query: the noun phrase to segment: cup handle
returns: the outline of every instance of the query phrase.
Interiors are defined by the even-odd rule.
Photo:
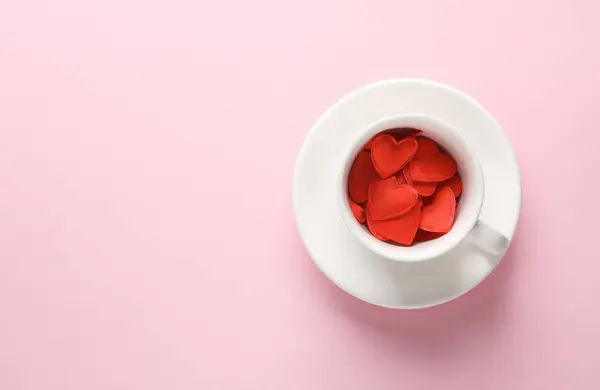
[[[507,250],[510,243],[509,239],[502,234],[480,220],[478,220],[469,235],[471,242],[476,246],[485,252],[494,255],[502,255]]]

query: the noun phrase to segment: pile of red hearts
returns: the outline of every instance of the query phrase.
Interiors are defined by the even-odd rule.
[[[399,136],[392,131],[382,132],[370,140],[358,154],[350,170],[348,181],[348,189],[351,209],[358,222],[366,225],[373,236],[382,241],[409,246],[415,243],[437,238],[450,231],[454,223],[457,201],[462,191],[462,182],[458,174],[455,160],[448,154],[441,150],[433,140],[423,136],[419,130],[412,130]]]

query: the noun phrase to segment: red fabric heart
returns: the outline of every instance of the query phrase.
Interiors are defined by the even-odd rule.
[[[390,239],[381,234],[377,229],[375,224],[380,223],[383,221],[376,222],[378,221],[373,221],[369,214],[367,209],[365,213],[365,217],[367,226],[372,235],[379,240],[385,242],[389,241]]]
[[[420,159],[426,158],[430,158],[434,157],[439,154],[439,148],[436,143],[432,140],[423,136],[417,137],[418,147],[417,152],[414,157]]]
[[[350,201],[350,206],[352,213],[356,219],[361,224],[365,222],[365,213],[363,207],[351,200]]]
[[[410,166],[406,166],[401,170],[407,184],[412,185],[418,193],[420,195],[424,197],[431,196],[435,191],[438,183],[415,182],[412,178],[410,171]]]
[[[412,187],[405,184],[398,184],[395,177],[393,176],[390,178],[373,182],[370,186],[368,196],[367,209],[373,220],[377,221],[390,219],[401,216],[411,210],[418,201],[418,192]]]
[[[454,222],[456,206],[456,201],[455,196],[450,187],[446,186],[435,192],[432,203],[423,207],[420,223],[420,229],[430,232],[437,233],[447,233],[452,227]]]
[[[441,154],[441,153],[431,158],[416,158],[411,161],[410,166],[410,172],[413,180],[421,182],[440,182],[451,178],[456,172],[457,168],[456,163],[453,158],[446,154]]]
[[[370,231],[375,237],[383,241],[392,241],[399,244],[406,245],[411,245],[414,239],[419,226],[419,222],[421,218],[421,207],[419,202],[407,213],[394,219],[383,221],[374,221],[371,217],[368,210],[366,214],[367,222]]]
[[[379,175],[374,168],[371,157],[369,152],[361,151],[354,161],[349,174],[348,181],[348,190],[350,198],[357,203],[364,203],[367,199],[369,185],[374,181],[379,179]]]
[[[401,169],[412,159],[416,152],[418,147],[417,141],[413,138],[406,138],[400,141],[396,141],[393,135],[385,134],[374,137],[371,147],[371,157],[376,170],[383,179],[388,178]]]
[[[462,192],[463,184],[462,186],[462,181],[459,175],[457,174],[456,174],[449,179],[441,183],[440,184],[440,188],[444,186],[449,186],[452,190],[456,197],[459,197]]]

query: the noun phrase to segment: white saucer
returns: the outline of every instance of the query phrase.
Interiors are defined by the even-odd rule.
[[[353,296],[379,306],[407,309],[428,307],[449,301],[467,292],[488,276],[502,258],[482,252],[466,239],[447,255],[423,262],[402,263],[383,258],[370,251],[353,237],[339,214],[336,195],[337,178],[342,168],[346,139],[382,118],[404,114],[423,114],[436,117],[459,130],[472,147],[482,166],[485,179],[485,197],[481,213],[486,221],[492,221],[495,229],[511,241],[518,221],[521,201],[521,185],[518,167],[513,150],[499,125],[489,113],[472,98],[455,89],[432,81],[413,79],[399,79],[379,82],[365,86],[347,95],[327,110],[311,130],[297,158],[293,181],[293,207],[298,228],[305,246],[319,269],[335,284]]]

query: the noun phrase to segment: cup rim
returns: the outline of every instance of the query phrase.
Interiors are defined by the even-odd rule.
[[[450,251],[466,238],[477,222],[483,203],[485,184],[483,178],[483,171],[473,152],[465,140],[456,129],[444,122],[432,116],[421,114],[402,114],[383,118],[367,126],[360,136],[350,143],[350,147],[345,155],[338,185],[338,200],[341,216],[350,232],[365,246],[373,252],[385,258],[400,262],[418,262],[434,259]],[[428,129],[423,132],[427,134],[432,129],[452,137],[454,141],[457,141],[466,152],[473,178],[477,181],[474,187],[474,199],[470,204],[466,222],[462,223],[461,228],[456,230],[452,229],[440,238],[412,246],[400,246],[380,241],[371,234],[366,227],[358,223],[352,213],[350,206],[347,185],[348,176],[353,162],[356,156],[370,139],[377,134],[393,128],[405,128]]]

